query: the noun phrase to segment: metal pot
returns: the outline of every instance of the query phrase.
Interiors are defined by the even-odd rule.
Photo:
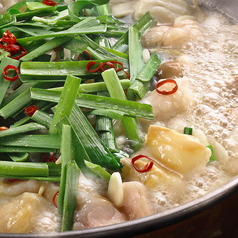
[[[125,237],[145,238],[149,237],[172,238],[200,238],[225,237],[233,238],[238,237],[238,228],[237,224],[238,214],[238,207],[236,204],[238,197],[238,177],[236,177],[222,186],[203,196],[190,202],[154,215],[135,220],[103,227],[61,233],[45,234],[0,234],[0,237],[22,238],[25,237],[75,237],[85,238],[112,237],[114,238],[119,237],[127,238]],[[208,1],[204,0],[200,0],[198,4],[214,7],[228,15],[234,22],[238,22],[238,2],[233,0],[212,0]]]

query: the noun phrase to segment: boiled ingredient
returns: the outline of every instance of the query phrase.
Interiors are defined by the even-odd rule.
[[[185,20],[181,22],[180,22],[169,29],[165,32],[164,33],[162,38],[161,45],[162,46],[166,47],[179,48],[185,45],[189,42],[197,40],[201,40],[203,35],[203,31],[198,22],[190,20]]]
[[[126,216],[118,210],[117,209],[110,201],[103,197],[99,196],[93,196],[95,197],[84,198],[84,199],[80,198],[85,202],[83,204],[82,200],[80,203],[82,207],[80,209],[76,214],[74,228],[74,230],[76,230],[84,228],[90,228],[108,225],[123,222],[127,220]]]
[[[138,19],[142,16],[148,11],[149,11],[152,17],[156,20],[161,23],[168,23],[173,24],[176,18],[182,15],[193,15],[195,11],[195,9],[193,8],[184,1],[182,0],[139,0],[136,6],[135,13],[134,15],[136,19]]]
[[[175,79],[178,85],[178,89],[176,93],[169,95],[162,95],[157,93],[156,90],[151,91],[147,93],[147,94],[142,100],[143,103],[151,104],[153,108],[154,118],[155,116],[155,122],[161,121],[165,118],[171,118],[175,116],[177,114],[185,111],[196,103],[194,99],[194,93],[192,92],[190,83],[188,78],[184,77],[182,78],[177,78]],[[144,121],[142,122],[148,123],[148,121]]]
[[[158,79],[166,79],[177,78],[181,78],[182,76],[182,64],[177,61],[168,61],[170,62],[166,62],[160,65],[158,68],[156,75]]]
[[[41,183],[40,181],[32,180],[27,180],[23,181],[17,180],[9,181],[2,179],[0,179],[0,195],[6,195],[15,197],[22,194],[26,192],[31,193],[38,193]]]
[[[148,192],[146,188],[142,183],[134,181],[130,182],[127,182],[123,183],[123,190],[124,194],[123,203],[123,208],[124,212],[128,215],[129,219],[135,219],[150,215],[154,213],[150,204],[148,193]]]
[[[114,172],[111,176],[108,187],[108,196],[111,201],[118,207],[121,207],[123,203],[124,194],[123,189],[122,181],[121,176],[119,172]]]
[[[172,26],[163,26],[163,25],[150,28],[145,34],[142,39],[143,45],[150,48],[157,47],[161,46],[176,49],[180,49],[180,48],[185,46],[194,41],[200,41],[204,39],[204,32],[200,26],[198,22],[191,20],[187,19],[177,23],[171,27]]]
[[[27,192],[15,197],[11,197],[7,196],[1,197],[0,206],[1,221],[0,222],[0,233],[29,233],[35,225],[37,218],[44,210],[48,208],[50,204],[43,198],[34,193],[27,193]]]
[[[171,130],[167,128],[155,126],[150,126],[146,139],[145,146],[148,146],[150,152],[154,159],[155,159],[165,167],[182,175],[190,174],[194,169],[204,169],[209,160],[211,153],[210,149],[205,146],[196,138],[192,136],[179,133],[175,131]]]

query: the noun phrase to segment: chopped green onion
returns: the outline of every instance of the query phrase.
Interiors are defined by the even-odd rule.
[[[65,192],[66,180],[67,175],[66,166],[67,163],[71,162],[71,148],[72,150],[71,144],[72,138],[71,127],[68,125],[64,125],[63,123],[62,128],[62,134],[61,153],[61,172],[60,185],[58,199],[58,205],[57,210],[58,222],[57,229],[60,230],[61,230],[62,224],[63,208]]]
[[[3,175],[12,176],[30,176],[43,177],[47,177],[49,173],[48,170],[48,166],[46,163],[42,163],[24,162],[17,162],[0,161],[0,176],[5,176]]]
[[[74,214],[77,208],[77,198],[78,184],[80,171],[78,167],[72,162],[67,162],[66,165],[66,172],[65,185],[65,189],[63,205],[62,224],[61,231],[67,231],[72,230],[73,226]]]
[[[119,99],[126,100],[126,97],[124,92],[119,82],[119,80],[114,69],[109,69],[102,73],[102,76],[108,88],[109,94],[110,92],[111,97]],[[138,133],[138,126],[136,121],[135,118],[131,118],[126,116],[124,116],[122,120],[122,124],[126,133],[130,140],[132,140],[132,145],[133,149],[137,151],[141,146],[141,140]]]
[[[86,83],[80,84],[78,93],[91,93],[98,92],[107,91],[107,87],[105,83],[106,82],[98,82],[94,83]],[[121,85],[123,89],[128,89],[130,85],[130,81],[126,79],[122,80],[120,80]],[[58,88],[53,88],[49,90],[59,91],[62,91],[62,87]]]
[[[57,134],[57,129],[55,126],[64,116],[68,116],[69,117],[74,103],[76,98],[79,86],[81,82],[81,79],[73,76],[68,76],[64,85],[64,87],[60,97],[59,102],[56,109],[51,125],[49,131],[50,134]]]
[[[8,155],[11,159],[12,161],[17,162],[22,162],[26,160],[29,156],[29,154],[25,152],[26,153],[22,152],[20,153],[8,153]]]
[[[53,39],[42,45],[36,49],[27,54],[20,59],[22,61],[30,61],[51,50],[72,39],[72,36],[67,36],[63,37],[57,37]]]
[[[49,129],[51,124],[52,124],[53,117],[52,117],[48,114],[47,113],[40,110],[37,110],[33,115],[31,118],[31,119],[44,126],[48,129]]]
[[[107,180],[110,180],[111,175],[104,169],[100,166],[96,164],[92,163],[88,161],[85,161],[86,166],[92,171],[96,174],[103,178]]]
[[[88,94],[84,94],[78,93],[78,94],[75,101],[78,106],[80,107],[92,109],[111,109],[120,111],[124,112],[128,116],[135,117],[139,117],[147,119],[151,119],[150,120],[154,118],[153,114],[153,110],[151,106],[152,105],[139,103],[138,102],[130,101],[119,99],[108,97],[94,95]],[[43,100],[51,102],[59,102],[60,95],[59,91],[48,90],[32,88],[31,91],[31,97],[34,99]]]
[[[184,127],[184,134],[191,135],[192,135],[193,129],[189,127]]]
[[[211,145],[206,146],[210,149],[212,154],[211,155],[209,162],[213,162],[217,160],[215,156],[213,146]]]
[[[14,135],[0,138],[0,145],[22,147],[28,147],[45,148],[60,149],[61,139],[59,135],[27,135],[21,134],[19,135]]]
[[[31,153],[43,153],[48,152],[48,153],[52,152],[56,152],[56,149],[50,148],[31,147],[15,146],[0,146],[0,153],[6,152],[9,153],[26,153],[24,152]]]
[[[24,133],[37,130],[42,130],[46,129],[45,127],[39,124],[35,123],[27,123],[29,124],[22,125],[14,128],[10,128],[7,130],[1,131],[0,134],[0,138],[2,137]]]

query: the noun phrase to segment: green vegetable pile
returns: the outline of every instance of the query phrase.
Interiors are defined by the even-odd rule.
[[[76,197],[79,172],[88,173],[95,173],[106,179],[110,179],[110,172],[121,170],[120,158],[128,155],[117,146],[113,128],[112,119],[120,120],[127,136],[131,142],[131,146],[135,152],[140,148],[142,143],[138,133],[137,118],[153,119],[153,113],[151,105],[137,103],[136,98],[142,99],[149,88],[151,79],[160,64],[160,60],[156,54],[152,54],[148,62],[144,65],[140,39],[142,34],[155,23],[148,12],[131,27],[113,17],[110,13],[108,0],[82,0],[73,2],[67,5],[63,0],[56,0],[56,6],[48,6],[39,1],[24,0],[10,7],[6,13],[0,17],[0,38],[8,29],[16,38],[18,43],[28,52],[18,60],[12,59],[10,53],[0,48],[0,126],[6,126],[10,129],[0,131],[0,178],[31,179],[45,181],[60,182],[58,205],[59,220],[57,230],[64,231],[72,229],[73,217],[77,204]],[[118,72],[115,68],[109,68],[102,72],[91,73],[87,70],[87,66],[90,61],[95,61],[95,68],[101,64],[110,61],[120,62],[123,66],[123,70]],[[33,158],[32,153],[53,153],[61,153],[61,164],[42,162]],[[17,66],[20,72],[18,81],[13,82],[7,81],[4,77],[4,68],[9,65]],[[32,105],[39,107],[32,116],[27,116],[24,109]],[[96,115],[95,129],[88,121],[88,115]],[[57,59],[51,63],[51,56],[47,53],[54,49],[57,53]],[[9,88],[16,88],[13,92],[6,97]],[[84,52],[89,52],[93,60],[90,60]],[[8,70],[8,76],[13,76],[15,72]],[[65,51],[70,52],[71,57],[66,57]],[[88,79],[94,79],[93,83],[88,83]],[[91,109],[84,112],[80,108]],[[126,79],[129,73],[130,80]],[[127,90],[127,97],[124,91]]]

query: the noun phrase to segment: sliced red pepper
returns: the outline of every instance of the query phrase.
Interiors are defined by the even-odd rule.
[[[49,6],[55,6],[56,4],[57,3],[51,0],[43,0],[42,3]]]
[[[54,206],[55,206],[57,209],[58,205],[56,202],[56,198],[58,198],[59,192],[58,190],[53,197],[52,201]]]
[[[11,54],[11,56],[16,54],[20,52],[21,51],[21,47],[18,45],[13,44],[9,44],[5,46],[3,46],[3,49]]]
[[[125,74],[127,75],[127,79],[130,79],[130,75],[124,70]]]
[[[32,116],[38,109],[39,111],[39,107],[35,105],[32,105],[30,106],[26,108],[25,107],[25,112],[28,116]]]
[[[8,130],[10,128],[3,126],[1,128],[0,126],[0,131]]]
[[[20,46],[21,55],[13,57],[12,59],[14,59],[18,60],[22,57],[27,54],[27,51],[24,47]]]
[[[7,44],[16,44],[17,42],[16,38],[13,33],[9,33],[9,30],[8,30],[4,33],[3,34],[3,38],[0,39],[0,42],[3,42]]]
[[[15,179],[11,178],[7,179],[8,178],[4,179],[5,182],[12,183],[18,181],[24,181],[20,179]]]
[[[90,54],[88,50],[84,50],[84,52],[82,52],[88,54],[90,60],[92,60],[91,54]],[[83,54],[79,54],[79,61],[81,61],[81,55]]]
[[[116,71],[116,66],[110,61],[108,61],[104,63],[102,68],[101,69],[102,73],[103,72],[106,70],[105,67],[106,66],[108,66],[110,68],[114,68]]]
[[[91,68],[96,64],[98,64],[94,61],[91,61],[87,64],[86,69],[89,73],[93,73],[97,72],[101,70],[103,66],[103,64],[101,61],[98,67],[96,69],[92,70]]]
[[[110,62],[114,64],[114,65],[117,64],[118,64],[122,67],[118,68],[116,68],[116,66],[115,67],[116,69],[116,72],[118,72],[122,70],[123,68],[123,64],[121,62],[115,61],[108,61]]]
[[[20,45],[17,41],[15,36],[11,32],[10,34],[8,29],[4,34],[3,32],[3,38],[0,39],[0,48],[7,52],[9,52],[10,55],[9,56],[11,57],[17,54],[22,53],[18,56],[16,56],[12,58],[18,60],[23,56],[27,54],[27,53],[26,49]]]
[[[178,86],[175,80],[171,79],[166,79],[166,80],[158,82],[156,86],[156,90],[159,94],[166,95],[170,95],[174,93],[178,90]],[[162,92],[159,88],[163,85],[168,83],[170,83],[174,84],[174,87],[169,91],[163,90]]]
[[[40,162],[46,162],[53,163],[59,158],[55,157],[54,158],[54,153],[52,152],[50,152],[50,157],[46,156],[46,154],[44,153],[41,154],[41,158]]]
[[[17,67],[12,65],[7,65],[3,70],[3,75],[6,80],[10,81],[14,81],[18,79],[19,71]],[[8,70],[11,69],[12,69],[16,71],[16,75],[13,77],[11,77],[7,76]]]
[[[132,159],[132,164],[135,169],[139,172],[143,173],[144,172],[148,172],[153,166],[153,160],[148,157],[144,155],[139,155],[133,158]],[[141,169],[136,166],[135,163],[136,161],[140,159],[141,158],[145,158],[149,160],[150,162],[145,165],[144,168]]]

